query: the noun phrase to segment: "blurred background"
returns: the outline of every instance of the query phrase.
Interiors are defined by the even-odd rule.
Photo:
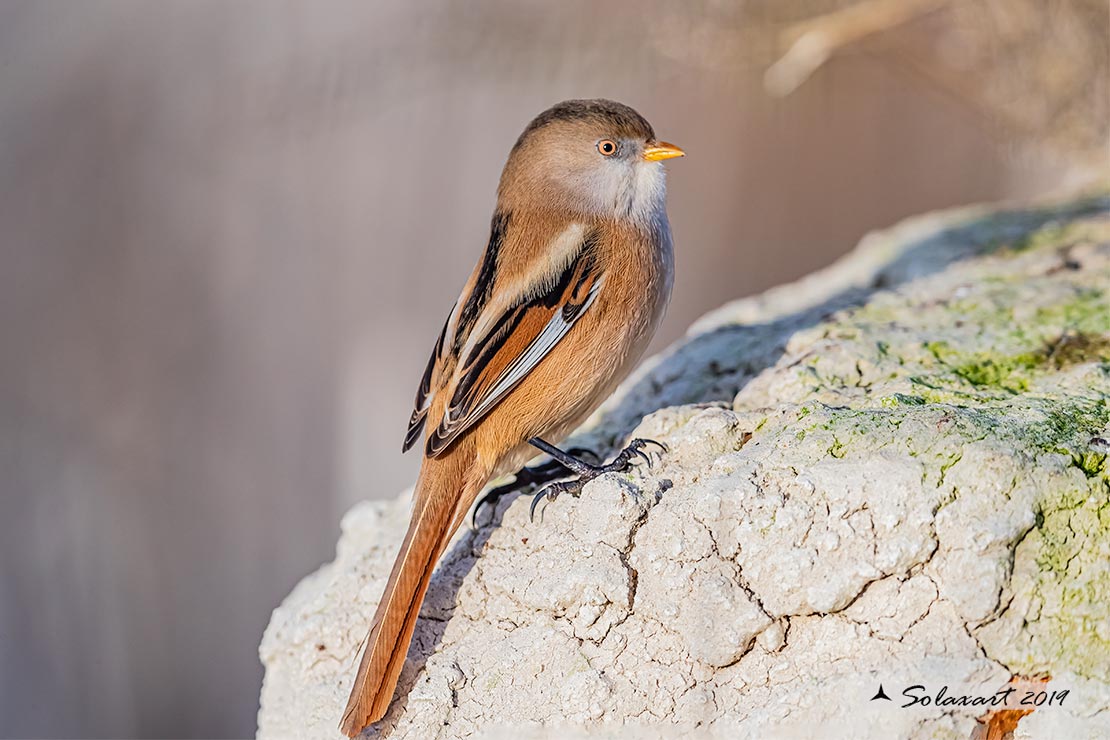
[[[1109,10],[1105,0],[706,0],[683,2],[282,2],[130,1],[42,2],[0,0],[0,734],[7,737],[245,737],[253,734],[261,672],[255,651],[270,611],[302,576],[331,557],[342,513],[359,499],[393,496],[411,483],[419,460],[399,453],[414,390],[443,319],[485,243],[498,175],[512,143],[530,117],[563,98],[605,96],[632,104],[690,156],[670,164],[669,201],[679,263],[674,299],[656,349],[675,339],[704,311],[828,264],[870,230],[922,211],[977,201],[1031,197],[1081,182],[1107,166]]]

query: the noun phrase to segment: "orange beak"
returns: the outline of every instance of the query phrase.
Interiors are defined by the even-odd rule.
[[[658,161],[685,156],[685,152],[680,148],[672,144],[665,142],[653,142],[643,151],[643,158],[648,161]]]

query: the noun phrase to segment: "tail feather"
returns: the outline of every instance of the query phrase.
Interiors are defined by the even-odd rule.
[[[390,705],[413,634],[416,622],[436,563],[461,520],[456,511],[461,492],[425,491],[423,485],[418,484],[416,509],[377,610],[340,727],[341,732],[352,738],[365,727],[382,718]]]

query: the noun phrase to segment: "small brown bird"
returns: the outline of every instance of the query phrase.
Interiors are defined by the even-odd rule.
[[[537,497],[576,490],[601,473],[627,468],[646,442],[636,439],[608,465],[592,465],[554,447],[601,403],[637,362],[659,324],[671,293],[673,265],[672,238],[665,208],[665,179],[661,160],[685,155],[679,147],[657,140],[649,123],[631,107],[607,100],[571,100],[543,112],[528,125],[512,149],[502,175],[488,245],[445,323],[420,384],[403,449],[423,440],[424,458],[415,491],[411,522],[376,613],[340,728],[349,737],[383,717],[389,707],[435,563],[488,480],[515,471],[541,451],[553,457],[545,472],[577,475],[575,480],[552,485]]]

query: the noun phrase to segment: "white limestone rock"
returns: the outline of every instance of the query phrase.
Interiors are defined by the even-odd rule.
[[[1110,737],[1110,442],[1110,199],[1099,196],[1006,213],[979,209],[926,216],[865,239],[857,251],[821,274],[725,307],[699,322],[687,339],[647,363],[594,417],[573,443],[609,448],[632,433],[668,444],[656,467],[597,479],[578,498],[560,497],[529,523],[527,496],[503,502],[478,530],[461,533],[436,571],[392,709],[367,737],[733,737],[970,738],[984,708],[920,703],[905,709],[906,695],[991,696],[1015,675],[1052,675],[1049,690],[1070,692],[1062,705],[1041,707],[1019,724],[1018,737]],[[407,521],[407,495],[395,501],[363,503],[346,515],[335,561],[304,580],[275,612],[259,651],[266,671],[259,720],[259,738],[335,738],[361,644]],[[881,683],[892,701],[871,700]]]

